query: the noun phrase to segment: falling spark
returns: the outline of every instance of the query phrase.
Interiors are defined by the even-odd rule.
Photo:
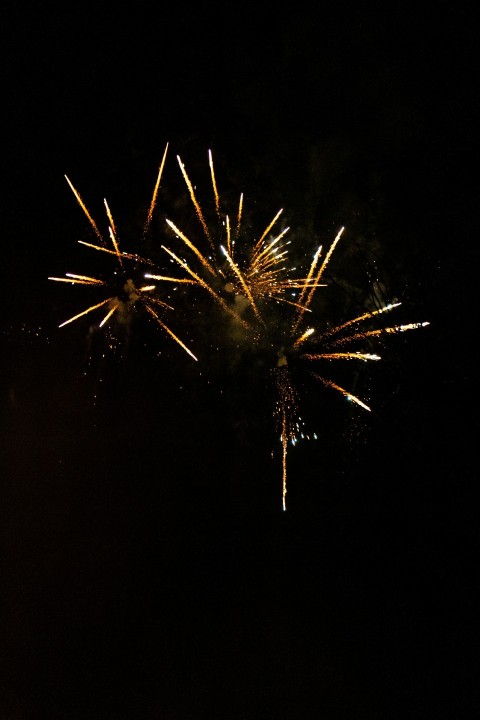
[[[352,401],[357,404],[361,407],[368,411],[371,411],[371,408],[365,404],[362,400],[355,396],[351,393],[332,381],[324,378],[317,374],[312,375],[321,382],[327,387],[333,388],[341,393],[347,400]]]
[[[282,507],[284,512],[286,509],[287,479],[287,455],[289,442],[295,444],[297,438],[300,430],[301,421],[298,415],[298,397],[288,368],[284,363],[284,356],[280,351],[277,366],[274,371],[274,382],[277,394],[277,400],[274,414],[280,430],[280,438],[282,449]]]
[[[80,206],[84,212],[92,227],[95,233],[99,239],[101,243],[104,243],[104,240],[95,222],[89,212],[80,195],[71,182],[69,178],[65,174],[65,177],[68,183]]]
[[[182,341],[165,325],[158,315],[152,308],[150,305],[147,305],[147,310],[155,319],[166,332],[187,352],[194,360],[199,360]]]

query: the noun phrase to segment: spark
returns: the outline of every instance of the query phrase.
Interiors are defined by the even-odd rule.
[[[216,275],[216,271],[200,251],[179,228],[177,228],[175,224],[168,219],[166,221],[167,223],[175,233],[179,237],[183,240],[186,245],[192,250],[201,263],[209,272],[211,274],[215,276]]]
[[[147,305],[147,310],[155,319],[164,330],[185,350],[194,360],[199,360],[182,341],[165,325],[158,315],[153,309],[150,305]]]
[[[66,277],[62,278],[56,277],[50,277],[47,279],[59,282],[63,282],[73,284],[101,285],[105,285],[104,281],[94,278],[87,276],[79,275],[71,273],[65,273]]]
[[[316,288],[319,287],[320,281],[324,271],[327,266],[335,248],[343,233],[345,228],[341,227],[327,253],[316,275],[314,283],[304,287],[300,299],[300,305],[308,288],[308,292],[306,300],[304,304],[304,308],[308,308],[312,301]],[[316,266],[320,256],[321,247],[319,247],[313,259],[307,278],[310,280],[313,275]],[[297,329],[303,317],[305,310],[300,308],[293,326],[294,331]]]
[[[293,347],[297,347],[301,344],[306,341],[306,339],[312,335],[315,331],[314,328],[308,328],[303,334],[294,341],[293,346]]]
[[[68,324],[93,311],[101,307],[110,302],[111,302],[112,298],[108,297],[110,298],[105,299],[97,304],[93,305],[69,319],[60,324],[59,327],[63,327]],[[54,279],[56,278],[51,278]]]
[[[154,209],[156,204],[158,192],[165,163],[169,144],[167,142],[164,152],[157,177],[156,183],[154,189],[147,216],[144,228],[144,233],[145,235],[151,223],[152,218]]]
[[[113,303],[111,308],[107,314],[99,324],[99,327],[103,327],[103,326],[109,319],[118,308],[120,305],[120,301],[117,301]]]
[[[104,243],[104,240],[95,222],[89,212],[80,195],[71,182],[67,175],[65,175],[66,180],[70,187],[80,206],[84,212],[92,227],[95,233],[99,239],[101,243]]]
[[[336,334],[355,323],[359,323],[365,320],[375,317],[375,316],[392,310],[401,305],[401,302],[388,304],[374,311],[370,311],[363,314],[347,321],[327,331],[322,335],[322,340],[333,334]]]
[[[189,191],[191,199],[197,213],[197,215],[200,221],[206,237],[210,244],[211,248],[215,253],[215,248],[207,225],[200,206],[196,197],[193,186],[191,182],[184,166],[179,156],[176,157]],[[213,172],[212,170],[212,176],[214,184],[214,189],[216,189]]]
[[[147,258],[142,257],[136,254],[129,253],[122,251],[121,254],[122,258],[125,259],[132,260],[138,263],[144,263],[151,266],[155,266],[154,262]],[[112,250],[108,248],[100,246],[80,240],[78,240],[78,243],[90,248],[94,249],[100,252],[116,256],[118,260],[118,254],[116,250]]]
[[[333,388],[342,394],[346,399],[355,403],[367,411],[371,411],[371,408],[364,403],[364,402],[354,395],[337,384],[330,380],[326,379],[318,374],[314,374],[314,377],[321,382],[327,387]]]
[[[413,323],[405,324],[370,330],[362,332],[358,332],[352,335],[334,340],[331,344],[332,346],[339,345],[343,345],[354,340],[363,339],[370,337],[379,336],[386,334],[396,334],[425,327],[426,327],[431,323],[427,322],[421,322],[417,323]]]
[[[304,358],[309,360],[328,359],[332,360],[337,359],[358,359],[366,361],[371,360],[380,360],[381,358],[379,355],[367,353],[353,352],[347,352],[341,353],[325,353],[313,354],[307,353],[303,354]]]
[[[254,257],[258,254],[262,246],[263,241],[270,231],[282,213],[284,209],[280,209],[270,223],[265,229],[259,239],[256,243],[253,249],[253,253]]]
[[[208,152],[210,171],[211,169],[211,175],[212,185],[214,193],[215,199],[215,205],[218,215],[220,215],[220,200],[217,188],[214,169],[213,160],[212,154],[210,148]]]
[[[196,284],[196,281],[188,278],[179,278],[171,276],[157,275],[159,274],[144,273],[144,278],[170,282],[177,284],[177,283],[192,284]]]

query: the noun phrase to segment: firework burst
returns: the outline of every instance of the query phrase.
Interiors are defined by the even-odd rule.
[[[103,236],[79,193],[66,175],[65,177],[97,238],[98,243],[90,243],[79,239],[79,243],[99,253],[111,256],[114,260],[114,265],[107,279],[82,274],[66,273],[64,277],[48,277],[52,281],[101,288],[105,291],[107,296],[61,323],[60,327],[67,325],[95,311],[103,309],[104,314],[97,326],[104,327],[114,316],[121,322],[126,322],[138,308],[143,308],[168,335],[193,358],[197,359],[193,353],[173,331],[165,323],[160,315],[165,311],[174,309],[171,305],[157,297],[158,288],[156,284],[148,284],[144,282],[147,267],[151,269],[156,266],[152,261],[139,255],[120,251],[117,229],[108,204],[104,199],[104,204],[108,221],[108,231],[110,246]],[[144,237],[150,225],[157,199],[168,148],[167,142],[160,166],[143,230]],[[155,277],[157,281],[184,283],[190,281],[161,275],[157,273]]]
[[[382,315],[391,311],[400,306],[399,302],[386,304],[376,310],[365,312],[360,315],[319,333],[314,326],[301,330],[305,312],[310,310],[316,289],[321,285],[320,281],[335,248],[343,232],[343,227],[337,235],[321,263],[321,247],[316,251],[307,278],[315,277],[315,284],[302,288],[297,307],[282,339],[281,348],[278,352],[277,367],[273,369],[276,403],[274,413],[276,424],[279,429],[282,448],[282,507],[286,510],[287,476],[287,452],[289,444],[295,445],[299,438],[307,437],[299,412],[299,399],[289,367],[289,359],[295,359],[295,364],[308,365],[308,373],[327,388],[335,391],[351,402],[366,411],[372,410],[365,401],[319,372],[316,367],[334,362],[354,361],[366,363],[381,360],[381,356],[372,351],[372,342],[385,336],[398,334],[428,326],[429,322],[422,322],[375,327],[371,326]]]
[[[285,239],[290,227],[277,228],[284,209],[279,210],[258,236],[252,236],[243,228],[244,196],[241,192],[234,222],[223,210],[215,174],[212,154],[210,150],[208,154],[216,222],[208,223],[184,164],[178,155],[177,160],[184,179],[201,228],[203,239],[196,243],[170,219],[165,220],[169,227],[188,251],[188,259],[181,257],[169,247],[162,246],[172,260],[184,270],[193,283],[205,290],[225,312],[247,330],[253,330],[255,334],[267,325],[264,316],[267,305],[272,301],[278,304],[295,307],[303,315],[308,309],[314,290],[324,283],[320,281],[322,269],[315,273],[317,255],[307,276],[298,278],[292,277],[294,270],[289,264],[288,253],[290,242]],[[147,278],[155,279],[155,275],[147,274]],[[298,301],[294,298],[299,292],[301,297]],[[196,262],[197,269],[191,266]]]

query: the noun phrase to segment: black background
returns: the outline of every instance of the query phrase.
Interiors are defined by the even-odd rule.
[[[478,713],[478,497],[475,347],[477,326],[479,60],[474,15],[468,3],[436,3],[432,13],[406,1],[376,6],[320,4],[315,11],[300,7],[168,7],[126,3],[113,9],[87,4],[57,8],[4,2],[2,12],[2,368],[0,715],[2,719],[224,718],[229,720],[284,718],[461,718]],[[84,306],[83,295],[46,279],[70,271],[90,272],[88,251],[79,250],[76,239],[93,235],[63,176],[70,176],[100,226],[105,223],[102,199],[107,196],[121,236],[142,224],[166,142],[169,148],[155,224],[183,186],[175,154],[208,191],[207,150],[214,151],[220,195],[234,204],[242,190],[264,226],[282,206],[302,258],[345,226],[345,235],[328,268],[333,312],[347,320],[378,279],[387,299],[402,299],[401,322],[430,321],[430,326],[385,343],[383,362],[367,367],[371,414],[353,410],[341,397],[316,384],[307,386],[305,411],[320,439],[289,451],[288,511],[281,510],[281,469],[268,390],[252,359],[239,364],[206,342],[196,365],[158,329],[135,327],[130,352],[109,352],[97,333],[93,353],[88,318],[61,329],[57,326]]]

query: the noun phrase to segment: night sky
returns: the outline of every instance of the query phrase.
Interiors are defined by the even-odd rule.
[[[479,622],[478,419],[475,402],[479,209],[478,130],[480,120],[478,35],[469,3],[439,3],[431,14],[410,2],[386,3],[375,9],[336,3],[315,12],[297,7],[165,7],[127,3],[113,10],[70,3],[55,11],[40,4],[6,2],[1,10],[3,323],[1,331],[0,600],[0,720],[114,720],[141,719],[304,720],[472,718],[479,710]],[[328,248],[342,225],[345,232],[330,261],[321,293],[319,322],[329,326],[362,314],[374,302],[402,302],[385,324],[429,321],[427,328],[388,337],[377,346],[383,361],[338,369],[341,384],[369,401],[370,414],[296,368],[302,418],[317,440],[303,441],[288,452],[288,508],[282,512],[281,447],[274,421],[268,354],[237,344],[211,301],[182,299],[168,321],[199,357],[196,363],[154,323],[139,314],[127,328],[111,325],[111,333],[96,329],[102,311],[59,329],[58,325],[90,304],[84,288],[50,282],[47,277],[97,271],[98,255],[76,242],[97,240],[63,175],[70,177],[102,231],[107,227],[103,198],[108,199],[123,250],[161,258],[168,216],[183,228],[199,225],[176,159],[179,154],[206,205],[212,201],[207,150],[213,153],[220,197],[234,214],[241,191],[245,197],[245,217],[259,235],[281,207],[295,265],[307,268],[318,244]],[[141,233],[166,143],[170,143],[155,212],[147,239]],[[337,368],[332,363],[323,374],[334,379]]]

